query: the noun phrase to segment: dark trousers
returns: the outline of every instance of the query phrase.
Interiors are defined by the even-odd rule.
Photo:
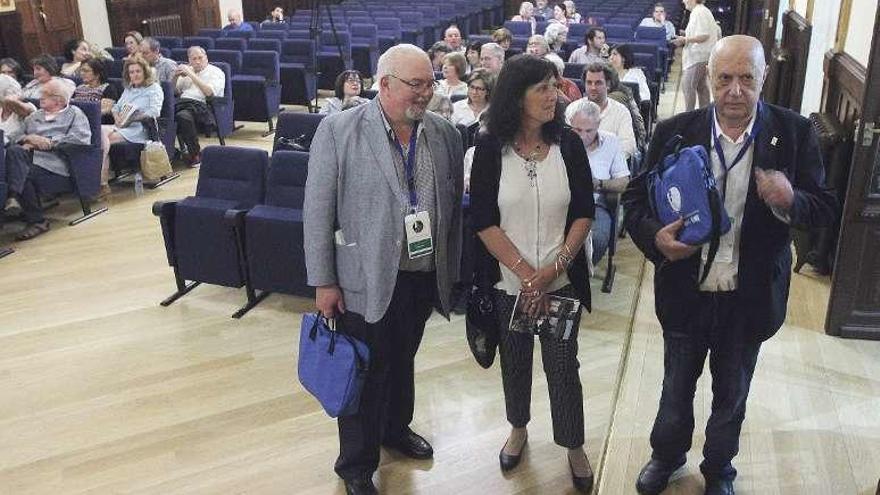
[[[562,340],[546,333],[539,336],[544,371],[547,378],[554,435],[554,440],[558,445],[569,448],[577,448],[584,444],[584,425],[582,389],[578,372],[579,362],[577,358],[578,346],[577,340],[580,312],[572,334],[568,340]],[[516,297],[496,290],[496,305],[498,309],[500,341],[499,350],[506,409],[508,422],[514,427],[525,427],[530,419],[534,335],[509,331],[509,323]],[[570,284],[553,294],[575,298],[575,294]]]
[[[41,223],[45,220],[35,183],[38,177],[44,175],[55,175],[50,172],[38,166],[33,165],[33,152],[17,145],[9,145],[6,150],[6,165],[10,191],[20,199],[24,219],[27,224]]]
[[[199,101],[190,99],[182,99],[177,102],[175,110],[175,117],[177,124],[177,134],[178,138],[186,147],[188,152],[193,155],[200,152],[200,146],[198,138],[199,129],[213,126],[214,122],[213,117],[207,105]]]
[[[340,453],[335,465],[335,471],[343,480],[371,474],[378,468],[381,440],[394,438],[404,432],[412,420],[414,407],[414,358],[421,342],[426,322],[431,313],[437,298],[436,277],[434,273],[401,271],[389,306],[383,318],[375,323],[366,323],[363,316],[348,311],[336,321],[339,329],[363,341],[370,348],[370,369],[364,383],[358,412],[354,415],[339,417],[337,421],[340,439]]]
[[[733,480],[737,473],[731,462],[738,452],[741,428],[745,415],[747,399],[761,344],[751,339],[745,314],[749,311],[738,303],[735,292],[719,293],[701,293],[699,313],[688,333],[664,332],[664,377],[659,408],[651,435],[652,458],[675,464],[681,462],[690,448],[694,426],[693,403],[697,381],[702,372],[707,354],[709,355],[713,397],[710,416],[706,428],[706,437],[703,453],[704,459],[700,467],[706,477]]]

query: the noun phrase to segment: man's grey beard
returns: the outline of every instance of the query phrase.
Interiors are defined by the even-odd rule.
[[[426,109],[420,108],[413,105],[406,108],[405,113],[406,118],[412,121],[417,121],[421,120],[424,116]]]

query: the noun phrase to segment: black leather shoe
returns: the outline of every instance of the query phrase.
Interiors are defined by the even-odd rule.
[[[590,493],[594,483],[594,476],[592,472],[589,476],[585,477],[580,477],[576,476],[569,460],[569,466],[572,478],[573,484],[578,491],[582,493]]]
[[[685,460],[683,457],[680,462],[672,464],[666,463],[660,460],[652,459],[644,466],[639,474],[636,485],[638,493],[644,495],[658,495],[667,487],[669,479],[675,471],[685,464]]]
[[[735,493],[732,480],[727,480],[707,478],[706,483],[705,495],[734,495]]]
[[[433,458],[433,449],[429,442],[419,435],[413,432],[411,429],[407,428],[403,434],[394,438],[387,439],[382,443],[386,447],[395,450],[411,458],[421,460]]]
[[[521,461],[522,455],[527,443],[527,437],[518,454],[513,455],[511,454],[506,454],[504,450],[507,444],[506,442],[499,455],[500,467],[502,471],[509,471],[515,468],[519,463]]]
[[[370,476],[367,476],[359,478],[355,478],[348,480],[344,480],[346,492],[347,495],[378,495],[378,492],[374,485]]]

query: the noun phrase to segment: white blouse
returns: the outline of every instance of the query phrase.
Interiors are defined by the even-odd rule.
[[[453,113],[451,118],[452,124],[462,124],[466,126],[469,126],[475,123],[479,120],[480,115],[488,109],[488,104],[479,114],[475,114],[468,104],[468,99],[466,98],[453,103]]]
[[[454,86],[450,86],[447,80],[439,80],[435,94],[439,94],[444,95],[451,98],[452,96],[459,95],[467,95],[468,91],[468,87],[467,83],[463,81],[459,81],[459,84]]]
[[[638,67],[633,67],[626,70],[626,71],[621,79],[624,82],[637,82],[639,89],[639,96],[641,101],[651,101],[651,96],[646,77],[642,69]]]
[[[558,253],[565,240],[565,229],[569,204],[571,197],[566,167],[559,146],[554,144],[550,148],[547,157],[536,165],[534,187],[529,177],[527,161],[515,153],[511,146],[506,146],[502,151],[502,166],[498,196],[498,204],[500,212],[500,227],[515,246],[526,263],[535,268],[540,268],[554,264]],[[510,295],[517,295],[521,287],[521,280],[503,264],[499,264],[501,271],[501,280],[494,286]],[[547,287],[546,292],[555,291],[569,284],[568,276],[564,273]]]

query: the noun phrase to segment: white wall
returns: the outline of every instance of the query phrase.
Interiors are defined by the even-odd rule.
[[[825,54],[834,47],[840,10],[841,0],[822,0],[814,3],[814,8],[812,18],[812,33],[801,110],[801,114],[806,116],[820,110],[824,77],[823,62]],[[867,0],[875,2],[877,0]]]
[[[806,18],[807,12],[808,0],[794,0],[794,11],[801,15],[802,17]],[[784,2],[779,2],[782,3]]]
[[[106,5],[105,0],[78,0],[78,5],[83,31],[83,35],[84,39],[101,47],[107,47],[112,46],[112,42]]]
[[[234,8],[241,10],[243,9],[242,4],[242,0],[219,0],[219,4],[221,21],[221,25],[226,25],[226,15],[229,9]],[[262,20],[260,19],[244,19],[247,20]]]
[[[853,0],[850,21],[844,50],[863,65],[868,67],[869,54],[871,46],[871,42],[875,28],[874,23],[878,5],[878,0]]]

